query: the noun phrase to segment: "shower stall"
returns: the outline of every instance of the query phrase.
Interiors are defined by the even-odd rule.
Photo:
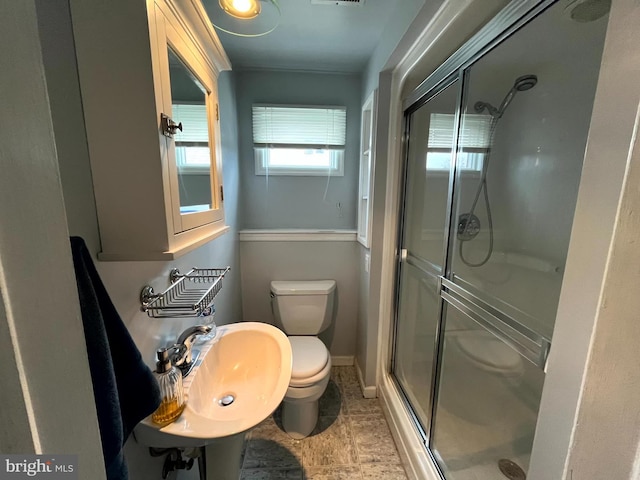
[[[404,177],[395,304],[395,329],[390,369],[426,447],[446,480],[525,479],[529,462],[568,247],[607,22],[607,0],[512,2],[496,19],[429,76],[405,102]]]

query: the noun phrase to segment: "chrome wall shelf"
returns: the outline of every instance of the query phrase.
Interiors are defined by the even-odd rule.
[[[151,286],[147,285],[142,290],[140,296],[141,310],[147,313],[149,317],[156,318],[181,317],[195,317],[208,315],[211,311],[209,307],[221,289],[224,276],[230,271],[230,267],[224,268],[210,268],[204,269],[194,268],[185,274],[181,274],[178,269],[172,269],[169,275],[170,286],[164,292],[156,294]]]

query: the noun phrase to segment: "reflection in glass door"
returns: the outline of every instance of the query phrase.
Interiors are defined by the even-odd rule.
[[[406,109],[408,130],[407,161],[399,266],[393,372],[424,432],[425,442],[447,480],[526,478],[544,379],[545,361],[550,348],[606,28],[606,17],[576,24],[565,14],[563,5],[557,2],[496,46],[465,63],[460,71],[448,73],[459,81],[429,99]],[[455,165],[448,169],[451,161],[450,143],[455,143]],[[459,83],[463,91],[459,108],[455,108]]]
[[[439,278],[444,272],[444,259],[447,236],[447,206],[449,201],[450,171],[454,141],[454,122],[459,86],[456,81],[409,116],[411,134],[408,141],[408,160],[406,173],[405,217],[402,239],[403,260],[400,266],[400,283],[397,310],[397,326],[395,355],[393,371],[404,393],[408,399],[423,429],[429,424],[431,416],[431,398],[437,330],[440,316]]]

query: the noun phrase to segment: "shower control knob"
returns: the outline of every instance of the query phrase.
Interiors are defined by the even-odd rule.
[[[457,231],[457,238],[461,241],[468,241],[473,239],[480,233],[481,225],[478,217],[473,214],[464,213],[460,215],[458,220]]]

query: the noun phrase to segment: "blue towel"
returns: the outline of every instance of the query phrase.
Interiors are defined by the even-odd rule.
[[[160,394],[157,382],[149,368],[144,364],[141,355],[114,306],[96,270],[83,238],[71,237],[71,246],[89,362],[92,380],[107,476],[107,480],[128,480],[128,473],[122,449],[131,432],[138,422],[156,410],[160,403]]]

